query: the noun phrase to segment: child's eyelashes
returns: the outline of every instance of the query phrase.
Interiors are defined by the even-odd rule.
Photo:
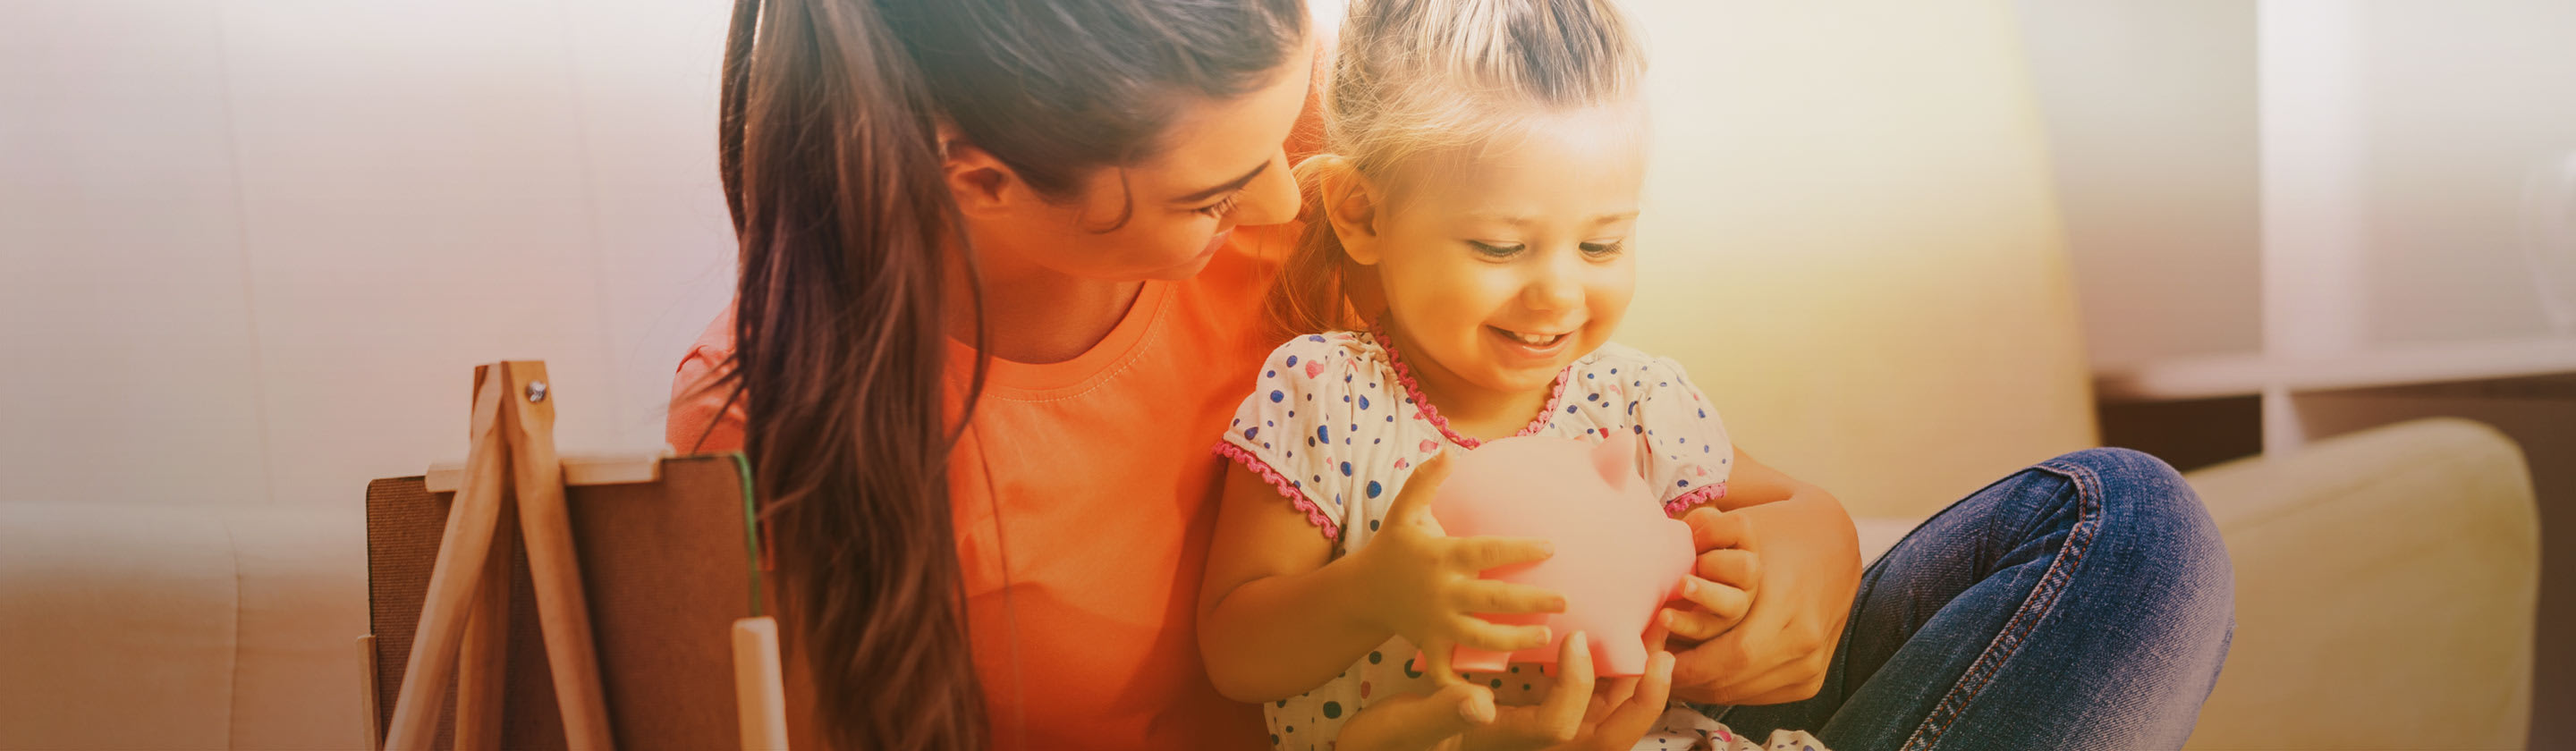
[[[1234,210],[1240,202],[1241,192],[1237,191],[1229,194],[1223,199],[1211,205],[1193,210],[1194,212],[1214,218],[1221,218]]]
[[[1495,243],[1468,239],[1467,244],[1483,257],[1498,260],[1511,258],[1520,254],[1528,248],[1525,244],[1515,243]],[[1616,256],[1623,252],[1625,243],[1621,241],[1579,243],[1579,249],[1587,258],[1604,259]]]

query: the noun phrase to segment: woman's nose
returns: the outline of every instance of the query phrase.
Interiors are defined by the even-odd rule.
[[[1273,153],[1269,164],[1253,181],[1245,186],[1235,217],[1238,225],[1266,225],[1289,221],[1297,215],[1300,198],[1298,188],[1283,148]]]

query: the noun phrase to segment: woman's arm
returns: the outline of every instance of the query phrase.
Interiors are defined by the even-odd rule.
[[[1819,690],[1855,598],[1862,569],[1853,519],[1829,492],[1764,465],[1736,448],[1727,496],[1707,507],[1686,514],[1702,552],[1699,575],[1707,579],[1733,579],[1749,573],[1756,584],[1742,619],[1720,633],[1694,629],[1688,618],[1674,624],[1673,638],[1702,642],[1677,654],[1673,694],[1689,701],[1726,704],[1773,704],[1809,698]]]

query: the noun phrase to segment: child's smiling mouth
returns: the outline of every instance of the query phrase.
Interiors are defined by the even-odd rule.
[[[1551,333],[1517,331],[1489,325],[1486,330],[1501,342],[1506,353],[1537,360],[1551,359],[1561,352],[1572,340],[1573,330]]]

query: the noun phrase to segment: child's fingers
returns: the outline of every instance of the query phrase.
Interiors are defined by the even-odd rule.
[[[1759,556],[1753,552],[1737,549],[1721,549],[1699,554],[1694,568],[1699,578],[1749,591],[1757,587],[1761,571]]]
[[[1544,647],[1553,639],[1552,631],[1545,625],[1511,625],[1497,624],[1474,617],[1460,616],[1454,626],[1457,633],[1457,643],[1470,648],[1486,651],[1507,653]]]
[[[1751,597],[1749,593],[1732,587],[1701,581],[1685,587],[1685,599],[1698,607],[1689,609],[1667,608],[1660,611],[1656,623],[1670,635],[1693,641],[1706,641],[1714,638],[1739,622],[1749,608]]]
[[[1454,607],[1465,612],[1493,614],[1508,613],[1562,613],[1567,607],[1564,596],[1551,590],[1535,586],[1492,580],[1476,580],[1460,585],[1456,591]]]
[[[1682,519],[1692,529],[1695,548],[1701,551],[1728,548],[1748,547],[1753,537],[1749,518],[1742,514],[1728,512],[1709,506],[1701,506],[1686,513]]]
[[[1455,682],[1430,695],[1412,694],[1390,697],[1372,704],[1350,719],[1336,740],[1338,748],[1353,751],[1405,750],[1429,748],[1447,738],[1494,721],[1496,712],[1491,692],[1483,687]]]
[[[1429,518],[1428,505],[1440,485],[1452,471],[1445,451],[1419,464],[1390,503],[1384,521],[1389,525],[1401,525]]]
[[[1504,566],[1541,561],[1553,555],[1553,544],[1546,539],[1513,537],[1473,537],[1454,539],[1449,551],[1449,562],[1459,567],[1479,572]]]
[[[1731,622],[1740,618],[1749,608],[1754,595],[1752,589],[1686,575],[1681,588],[1683,600],[1720,619]],[[1685,634],[1689,638],[1706,638]]]

